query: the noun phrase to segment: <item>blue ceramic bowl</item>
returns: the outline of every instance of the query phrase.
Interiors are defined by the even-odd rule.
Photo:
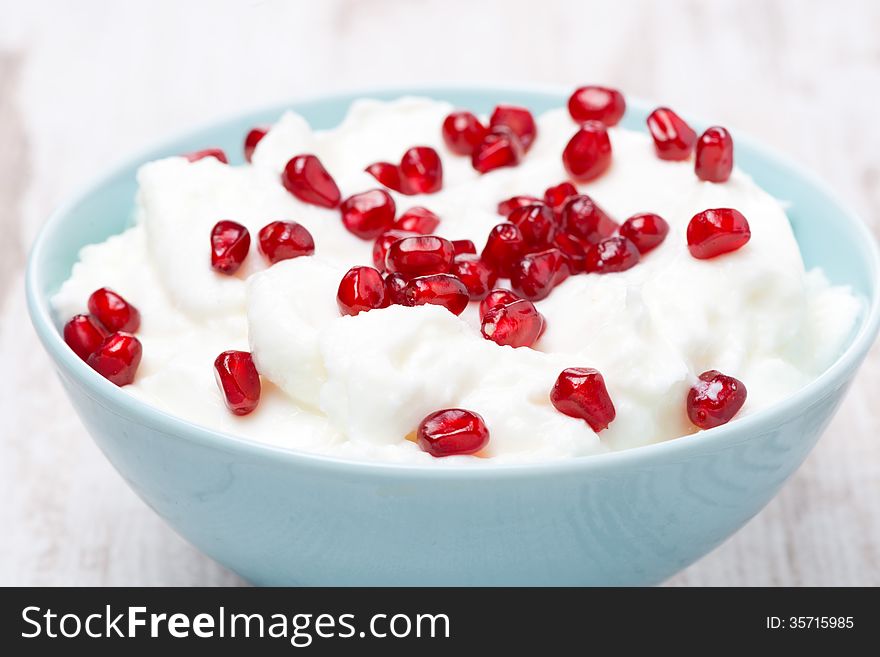
[[[877,333],[880,310],[877,246],[863,223],[833,198],[819,180],[736,133],[737,161],[765,190],[792,203],[789,215],[807,266],[821,266],[834,283],[850,285],[867,300],[866,309],[840,358],[815,381],[777,405],[711,431],[633,450],[549,464],[493,466],[457,469],[359,463],[277,449],[205,429],[146,406],[94,373],[65,346],[47,300],[67,277],[81,247],[122,231],[131,221],[137,165],[152,159],[214,145],[239,154],[243,136],[251,126],[272,121],[285,109],[278,107],[230,120],[171,141],[116,169],[52,216],[33,246],[27,272],[27,296],[33,323],[79,416],[104,453],[140,497],[193,545],[253,583],[333,585],[589,585],[643,585],[661,582],[717,546],[765,506],[807,455],[830,420]],[[487,113],[499,101],[519,102],[539,112],[565,103],[564,92],[508,89],[429,88],[370,92],[358,95],[386,98],[415,93],[445,99],[460,106]],[[340,122],[354,94],[300,102],[291,106],[318,128],[328,128]],[[649,105],[631,102],[623,125],[642,130]]]

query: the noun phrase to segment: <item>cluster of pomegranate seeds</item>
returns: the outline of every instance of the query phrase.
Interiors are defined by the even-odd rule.
[[[471,300],[481,300],[488,294],[497,281],[497,273],[478,256],[471,253],[456,254],[451,265],[450,273],[460,279],[467,289]]]
[[[413,278],[409,280],[403,290],[403,305],[410,306],[416,306],[428,304],[443,306],[455,315],[460,315],[466,308],[470,300],[468,289],[460,279],[450,274],[433,274]]]
[[[313,238],[309,231],[303,226],[295,222],[287,221],[274,221],[262,228],[258,236],[260,249],[272,264],[285,260],[313,254],[315,250],[315,246]]]
[[[388,271],[400,273],[407,277],[415,277],[449,272],[454,255],[454,248],[451,242],[443,238],[431,235],[404,237],[393,242],[388,249],[385,258],[385,266]]]
[[[420,206],[415,206],[405,211],[394,223],[394,228],[405,231],[410,231],[419,234],[432,234],[440,224],[440,219],[435,213],[428,209]]]
[[[206,149],[200,150],[185,154],[184,157],[190,162],[195,162],[210,157],[214,158],[224,164],[228,164],[228,159],[224,151],[219,148],[208,148]]]
[[[385,284],[380,272],[375,268],[363,266],[357,266],[351,268],[343,277],[338,288],[337,297],[337,304],[341,313],[345,315],[356,315],[362,312],[387,306]]]
[[[87,305],[92,317],[96,319],[108,333],[119,331],[134,333],[139,329],[141,320],[139,312],[136,307],[129,303],[121,296],[108,288],[104,287],[97,290],[90,295]]]
[[[249,232],[245,226],[230,220],[223,220],[214,225],[210,235],[211,249],[211,265],[218,272],[229,275],[234,274],[243,263],[249,251],[251,241]]]
[[[391,228],[394,224],[396,208],[394,200],[385,190],[375,189],[352,195],[342,202],[340,207],[344,226],[351,232],[362,239],[373,239]]]
[[[551,402],[557,410],[566,415],[585,420],[596,433],[603,430],[615,419],[616,412],[602,376],[597,370],[590,368],[567,368],[560,373],[550,393]]]
[[[261,394],[261,383],[259,375],[249,352],[231,350],[222,352],[214,361],[215,378],[224,398],[227,408],[234,414],[240,416],[247,415],[257,408]]]
[[[479,414],[463,409],[456,408],[437,411],[426,416],[419,425],[417,432],[417,443],[422,450],[436,457],[474,454],[487,445],[489,440],[489,432],[483,419]]]
[[[716,370],[710,370],[701,374],[698,381],[688,392],[686,404],[688,417],[693,424],[702,429],[709,429],[726,423],[732,419],[745,403],[747,395],[746,387],[742,382],[733,377],[725,375]]]
[[[588,121],[598,121],[609,127],[616,125],[624,115],[626,107],[624,96],[618,90],[600,86],[591,85],[577,88],[568,100],[568,110],[573,120],[579,123],[584,123]]]
[[[719,183],[726,182],[730,177],[733,167],[733,141],[728,131],[722,127],[714,126],[707,129],[700,137],[696,144],[695,171],[698,178],[704,181]]]
[[[245,160],[250,163],[257,144],[263,139],[268,132],[269,128],[261,125],[250,130],[247,134],[244,141],[244,152]]]
[[[306,203],[328,208],[334,208],[339,205],[341,197],[340,191],[335,181],[315,155],[304,154],[293,157],[286,165],[281,175],[282,185],[299,200]]]
[[[619,235],[633,243],[641,254],[645,254],[660,245],[666,237],[669,231],[669,225],[662,217],[653,213],[639,213],[626,220],[619,228]]]
[[[386,162],[379,162],[369,165],[365,170],[383,185],[400,193],[410,195],[435,193],[442,188],[443,175],[441,159],[435,149],[425,146],[417,146],[407,150],[402,157],[399,165]]]
[[[537,126],[533,116],[529,110],[523,107],[508,105],[499,105],[493,111],[488,126],[483,125],[475,115],[466,111],[456,111],[447,116],[442,125],[442,133],[445,144],[454,153],[471,157],[472,166],[480,173],[486,173],[498,168],[517,165],[533,143],[537,135]]]
[[[654,110],[647,119],[647,124],[654,142],[656,154],[660,159],[675,161],[686,160],[692,152],[697,139],[695,131],[671,109],[663,107]]]
[[[719,208],[717,209],[708,209],[695,215],[691,220],[687,228],[687,241],[689,250],[693,257],[700,259],[709,259],[738,249],[745,245],[750,239],[750,228],[747,220],[739,211],[729,208]]]
[[[481,333],[485,338],[503,346],[520,347],[532,347],[544,331],[544,317],[530,300],[516,298],[506,303],[498,303],[487,308],[481,319]],[[495,299],[499,298],[493,292],[489,295]]]
[[[550,248],[545,250],[526,254],[514,264],[510,277],[512,290],[521,297],[533,301],[541,300],[547,297],[554,288],[570,276],[569,260],[558,248]]]
[[[633,242],[624,237],[618,236],[612,236],[598,242],[587,250],[584,266],[586,272],[604,274],[624,271],[638,264],[640,257],[639,251]]]
[[[570,140],[564,149],[562,157],[564,166],[569,175],[576,181],[585,182],[595,179],[605,172],[611,164],[612,156],[611,144],[604,124],[598,121],[586,121]]]

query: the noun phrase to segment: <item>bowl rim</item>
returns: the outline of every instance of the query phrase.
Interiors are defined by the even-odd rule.
[[[694,453],[709,453],[749,439],[749,435],[785,423],[799,410],[832,394],[861,363],[880,331],[880,285],[876,285],[860,316],[858,329],[847,347],[830,366],[803,387],[770,406],[725,425],[657,443],[582,457],[538,462],[453,464],[403,463],[351,459],[269,444],[206,427],[163,411],[127,393],[94,372],[67,347],[52,318],[49,300],[42,292],[42,276],[37,266],[51,235],[71,210],[123,172],[152,158],[154,151],[170,150],[174,144],[250,116],[284,112],[312,102],[349,103],[358,98],[416,96],[439,98],[455,93],[532,94],[551,96],[563,103],[572,89],[558,85],[489,83],[355,88],[342,92],[305,95],[281,104],[275,103],[236,113],[177,132],[109,166],[103,174],[92,179],[54,210],[38,231],[29,253],[25,271],[25,289],[28,310],[36,332],[59,372],[64,370],[89,397],[109,411],[193,444],[250,458],[262,458],[320,470],[341,471],[350,476],[429,477],[444,479],[487,479],[588,472],[617,466],[642,467],[659,458],[674,460],[693,457]],[[874,281],[880,279],[880,252],[873,235],[858,213],[840,199],[820,177],[797,162],[735,129],[737,140],[773,164],[786,169],[809,183],[841,210],[860,238],[865,249],[862,253]],[[642,110],[660,105],[627,94],[627,107]],[[692,125],[703,126],[711,124],[682,113]]]

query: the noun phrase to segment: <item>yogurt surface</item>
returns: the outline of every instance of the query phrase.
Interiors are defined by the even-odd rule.
[[[616,274],[571,276],[537,305],[548,325],[534,349],[502,347],[481,337],[476,302],[459,317],[438,306],[394,307],[341,317],[335,302],[338,283],[350,266],[372,264],[372,241],[364,241],[345,230],[338,211],[301,203],[279,184],[280,171],[294,154],[315,153],[347,196],[380,186],[363,168],[376,161],[396,161],[412,145],[432,145],[443,158],[444,182],[441,192],[419,196],[394,195],[399,214],[413,206],[426,206],[442,218],[436,234],[452,239],[470,239],[481,249],[491,228],[504,220],[495,211],[498,201],[520,193],[540,196],[545,188],[568,179],[559,155],[577,127],[563,108],[538,117],[538,138],[520,165],[479,175],[467,159],[446,149],[439,128],[453,106],[429,99],[405,98],[392,102],[358,101],[340,127],[314,132],[300,116],[287,112],[258,144],[251,165],[229,167],[210,157],[192,163],[174,156],[141,167],[134,227],[100,244],[88,246],[52,302],[59,318],[85,311],[85,301],[96,288],[111,287],[141,309],[143,357],[135,382],[122,390],[162,410],[207,427],[275,445],[353,459],[435,463],[438,467],[484,462],[527,462],[575,457],[645,445],[695,432],[685,413],[685,396],[699,373],[715,368],[746,383],[749,399],[737,417],[762,409],[803,386],[835,360],[862,306],[848,288],[831,286],[820,271],[806,271],[782,205],[736,168],[726,184],[703,183],[693,173],[693,163],[658,160],[649,135],[612,127],[613,164],[597,181],[576,185],[619,223],[637,212],[656,212],[670,223],[669,236],[634,268]],[[305,226],[315,238],[316,254],[269,265],[255,245],[236,276],[221,275],[211,268],[208,234],[221,218],[245,224],[253,237],[271,220],[293,220]],[[490,431],[490,443],[478,456],[431,457],[407,438],[426,414],[453,406],[481,413]],[[547,396],[558,374],[565,367],[593,367],[602,372],[618,416],[599,436],[585,422],[557,412]],[[695,260],[688,251],[685,230],[694,213],[717,207],[734,207],[748,218],[753,236],[745,248],[710,260]],[[251,350],[264,384],[259,408],[246,417],[229,414],[213,378],[213,360],[227,349]]]

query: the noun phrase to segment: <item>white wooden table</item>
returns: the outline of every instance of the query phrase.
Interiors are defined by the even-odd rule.
[[[321,92],[379,85],[485,81],[558,83],[603,82],[752,133],[821,173],[880,233],[880,36],[880,4],[873,2],[742,1],[688,2],[461,2],[437,0],[187,2],[157,1],[142,4],[82,0],[76,3],[0,0],[0,378],[0,584],[213,585],[240,583],[238,579],[183,542],[136,497],[104,459],[76,419],[28,322],[23,296],[23,260],[34,235],[51,210],[81,184],[127,154],[173,132],[241,110]],[[880,378],[880,350],[875,348],[833,424],[810,458],[775,501],[729,542],[669,582],[678,585],[880,585],[880,415],[876,412]]]

